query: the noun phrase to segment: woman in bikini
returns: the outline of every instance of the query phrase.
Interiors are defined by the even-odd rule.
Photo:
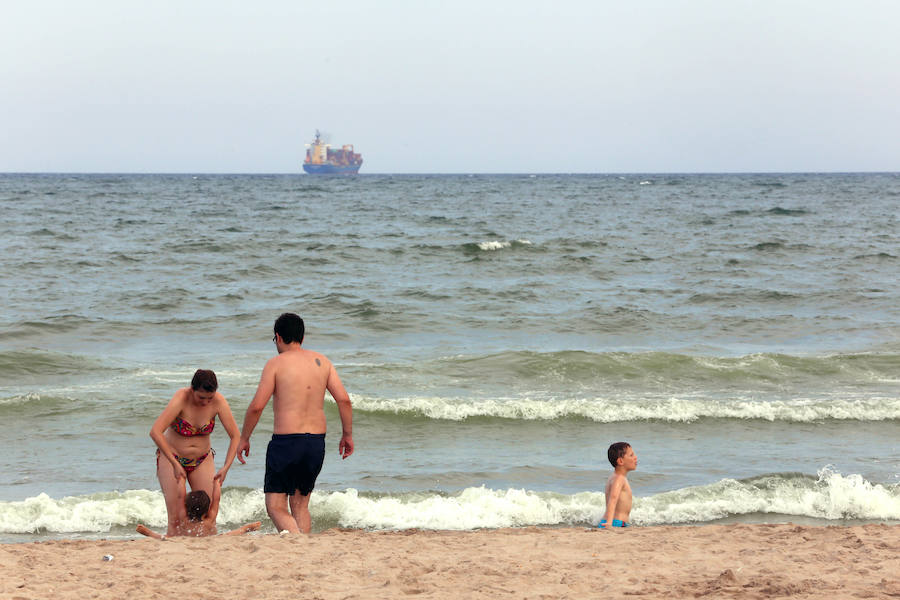
[[[183,509],[184,498],[179,496],[179,482],[183,490],[185,479],[193,491],[204,491],[211,498],[214,488],[214,479],[224,484],[225,477],[234,460],[240,438],[240,432],[229,406],[223,395],[217,391],[218,383],[213,371],[200,369],[195,372],[190,387],[178,390],[153,425],[149,435],[157,445],[157,474],[165,499],[168,517],[168,535],[174,535],[180,523],[178,516]],[[214,452],[210,443],[210,435],[214,428],[217,415],[231,439],[223,466],[217,473],[213,461]]]

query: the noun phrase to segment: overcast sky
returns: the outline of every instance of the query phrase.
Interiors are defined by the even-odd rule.
[[[0,17],[0,172],[84,172],[299,173],[305,145],[319,127],[334,144],[352,143],[364,157],[363,173],[438,173],[864,171],[900,171],[900,2],[860,0],[623,0],[464,0],[178,1],[167,2],[9,0]]]

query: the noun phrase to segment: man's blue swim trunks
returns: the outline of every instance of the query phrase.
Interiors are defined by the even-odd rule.
[[[621,521],[620,519],[613,519],[611,527],[628,527],[631,525],[627,522]],[[602,519],[599,524],[597,528],[606,528],[607,519]]]
[[[264,493],[281,493],[293,495],[296,489],[303,496],[309,495],[314,488],[316,479],[322,468],[325,454],[325,434],[298,433],[298,434],[274,434],[267,448]]]

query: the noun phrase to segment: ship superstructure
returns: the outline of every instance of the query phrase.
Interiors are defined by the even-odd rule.
[[[313,142],[307,145],[306,155],[303,165],[303,170],[310,174],[357,174],[363,161],[361,154],[355,152],[352,144],[343,145],[340,149],[332,149],[330,145],[322,141],[320,132],[316,130],[315,138]]]

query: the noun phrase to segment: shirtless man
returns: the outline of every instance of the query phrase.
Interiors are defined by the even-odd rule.
[[[606,500],[606,511],[598,526],[601,530],[611,527],[628,527],[633,500],[632,491],[627,478],[628,473],[636,469],[637,463],[637,458],[631,446],[625,442],[616,442],[608,448],[608,459],[614,468],[614,472],[608,479],[605,490]]]
[[[323,408],[325,391],[329,392],[337,404],[342,425],[342,435],[338,449],[344,460],[354,452],[352,436],[352,408],[350,399],[332,363],[322,354],[301,348],[305,330],[303,320],[296,314],[284,313],[274,322],[274,339],[278,353],[265,364],[255,395],[247,410],[238,447],[238,458],[243,464],[250,453],[250,438],[268,401],[274,396],[274,434],[267,448],[264,487],[266,510],[279,532],[310,533],[311,517],[308,509],[310,496],[324,460],[326,420]]]

